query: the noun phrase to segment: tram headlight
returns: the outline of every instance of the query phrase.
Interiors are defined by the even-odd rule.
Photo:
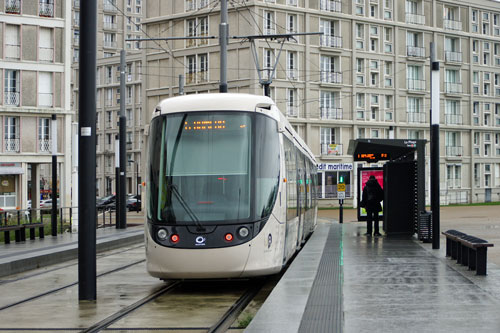
[[[245,227],[241,227],[238,231],[239,236],[242,238],[246,238],[249,234],[249,229]]]
[[[165,229],[161,228],[157,231],[157,236],[159,240],[163,240],[162,241],[166,239],[168,235],[168,233]]]

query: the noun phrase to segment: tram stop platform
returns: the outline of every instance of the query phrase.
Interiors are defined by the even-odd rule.
[[[9,244],[0,244],[0,277],[2,277],[74,259],[78,257],[78,233],[65,233],[54,236],[46,236],[42,239],[28,240],[19,243],[13,242]],[[124,229],[117,229],[114,227],[109,227],[96,229],[96,251],[101,252],[137,243],[144,241],[144,227],[135,225]]]
[[[405,239],[386,237],[366,237],[366,223],[339,223],[335,221],[321,219],[314,233],[259,310],[245,331],[246,333],[271,332],[500,332],[500,267],[488,260],[488,276],[476,276],[474,271],[468,271],[466,266],[457,265],[455,260],[445,258],[445,244],[442,239],[440,250],[432,250],[431,244],[424,244],[415,238]]]

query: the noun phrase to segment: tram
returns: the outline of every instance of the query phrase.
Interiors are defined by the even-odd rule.
[[[152,276],[162,279],[196,279],[252,277],[277,273],[302,246],[315,229],[317,213],[317,170],[314,156],[270,98],[245,94],[200,94],[163,99],[155,108],[149,130],[148,151],[145,236],[147,269]]]

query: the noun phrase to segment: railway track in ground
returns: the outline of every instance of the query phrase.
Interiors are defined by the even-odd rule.
[[[237,281],[198,281],[184,282],[178,281],[169,283],[138,301],[115,313],[86,329],[81,332],[89,333],[99,332],[104,330],[115,331],[197,331],[213,333],[227,332],[239,315],[261,290],[268,279],[262,278],[253,280]],[[200,320],[193,318],[193,325],[183,320],[174,325],[171,318],[176,316],[176,311],[161,312],[161,316],[165,317],[167,323],[159,322],[152,319],[158,317],[158,313],[150,317],[144,316],[144,312],[151,312],[148,310],[138,313],[142,308],[149,306],[157,306],[162,307],[161,303],[168,303],[180,297],[184,298],[183,303],[187,302],[191,304],[207,304],[213,296],[209,289],[217,290],[229,283],[226,293],[239,295],[236,300],[230,301],[224,301],[225,310],[221,315],[213,316],[209,319],[204,319],[206,326],[195,325]],[[205,311],[204,306],[199,306],[199,313]],[[221,307],[220,301],[216,306]],[[158,304],[151,304],[156,300]],[[137,323],[131,327],[130,323]],[[159,297],[164,299],[158,302]],[[232,287],[239,290],[235,292]],[[172,298],[169,294],[175,294]],[[123,324],[113,325],[120,322]]]

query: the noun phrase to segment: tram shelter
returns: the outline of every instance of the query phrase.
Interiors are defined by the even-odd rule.
[[[425,148],[426,140],[395,139],[357,139],[350,140],[348,154],[352,154],[354,162],[376,163],[380,161],[388,161],[378,170],[383,170],[384,203],[383,201],[383,230],[389,236],[393,235],[410,236],[417,232],[420,240],[429,241],[432,236],[431,230],[430,213],[425,211]],[[357,199],[358,205],[358,220],[363,220],[360,216],[361,209],[359,205],[362,190],[360,174],[363,169],[371,170],[375,168],[358,168],[358,186],[360,186]]]

